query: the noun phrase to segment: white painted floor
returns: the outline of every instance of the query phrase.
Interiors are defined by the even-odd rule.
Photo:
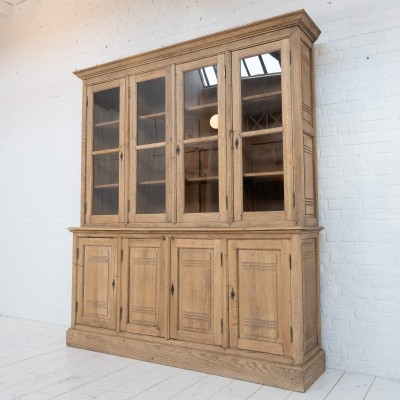
[[[324,373],[305,394],[298,393],[241,381],[139,361],[66,347],[65,342],[66,327],[44,323],[0,317],[0,400],[24,399],[35,400],[57,399],[86,400],[93,399],[106,400],[168,400],[206,400],[246,400],[323,400],[400,400],[400,381],[389,380],[366,375],[329,370]]]

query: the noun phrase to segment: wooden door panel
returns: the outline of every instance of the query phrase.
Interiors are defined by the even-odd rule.
[[[158,336],[163,336],[165,333],[165,299],[166,295],[165,290],[165,241],[160,240],[128,239],[124,239],[123,244],[123,250],[125,255],[122,270],[123,281],[122,298],[122,306],[121,329],[128,332]]]
[[[260,240],[250,241],[229,241],[228,263],[230,268],[229,273],[229,281],[231,288],[231,300],[229,306],[230,321],[231,347],[277,354],[285,354],[290,340],[290,275],[288,243],[282,240]]]
[[[116,241],[113,239],[98,239],[86,238],[78,240],[79,251],[77,283],[77,309],[76,322],[79,324],[101,327],[111,329],[115,328],[116,271]]]
[[[173,292],[171,296],[171,338],[211,344],[221,344],[222,337],[220,327],[222,311],[221,299],[222,295],[222,274],[220,261],[220,244],[218,240],[202,240],[176,239],[173,243],[171,265]]]
[[[238,252],[239,278],[240,285],[239,308],[239,326],[242,339],[261,340],[277,339],[278,304],[277,281],[277,272],[279,260],[279,252],[267,250],[260,250],[256,251],[243,249]]]

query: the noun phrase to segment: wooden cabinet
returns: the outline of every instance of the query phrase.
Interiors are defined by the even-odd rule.
[[[318,234],[316,163],[316,135],[313,66],[313,44],[320,32],[304,11],[293,13],[76,72],[83,82],[82,199],[81,226],[70,230],[74,233],[73,300],[72,325],[66,337],[69,345],[142,359],[302,391],[306,389],[324,370],[324,353],[320,346]]]

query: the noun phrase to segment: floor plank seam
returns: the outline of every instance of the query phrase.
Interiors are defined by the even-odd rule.
[[[175,374],[161,381],[159,381],[155,384],[150,387],[146,388],[146,389],[141,391],[141,392],[137,393],[132,397],[130,397],[126,400],[133,400],[140,395],[145,392],[150,390],[155,387],[159,386],[160,384],[165,382],[174,377],[184,372],[184,370],[181,370]]]
[[[86,382],[62,393],[57,395],[56,396],[51,398],[51,400],[55,399],[64,395],[87,385],[89,385],[95,382],[106,378],[111,376],[112,375],[119,373],[124,370],[130,367],[130,365],[127,366],[118,370],[114,371],[110,373],[97,378]],[[133,365],[140,361],[138,359],[137,362],[132,364]]]
[[[326,400],[329,396],[330,394],[335,388],[342,379],[344,377],[345,373],[346,372],[342,372],[340,377],[329,391],[326,396],[325,396],[323,400]]]
[[[193,383],[180,391],[176,393],[170,397],[169,397],[165,400],[170,400],[174,398],[174,397],[179,395],[181,393],[193,386],[197,384],[208,377],[208,375],[205,375],[204,377]]]
[[[363,396],[363,400],[365,400],[367,398],[368,394],[370,391],[372,387],[375,382],[376,378],[376,376],[375,376],[370,385],[364,397]]]
[[[43,353],[38,354],[31,357],[26,358],[12,362],[8,364],[0,365],[0,369],[3,368],[4,368],[20,363],[40,357],[44,355],[46,355],[65,349],[65,344],[63,344],[63,346],[58,349],[55,349],[51,351]]]

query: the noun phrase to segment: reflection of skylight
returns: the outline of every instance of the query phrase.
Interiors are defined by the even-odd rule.
[[[216,65],[211,65],[213,66],[209,66],[200,68],[200,74],[202,82],[204,87],[216,86],[217,84],[217,69]]]
[[[274,73],[279,73],[281,72],[281,68],[280,63],[277,58],[274,57],[270,54],[264,54],[261,56],[265,66],[269,74]]]
[[[242,78],[275,74],[281,73],[280,56],[280,52],[274,52],[250,57],[240,60],[241,74]],[[216,65],[201,68],[199,69],[202,82],[204,87],[208,87],[217,85],[217,70]]]

